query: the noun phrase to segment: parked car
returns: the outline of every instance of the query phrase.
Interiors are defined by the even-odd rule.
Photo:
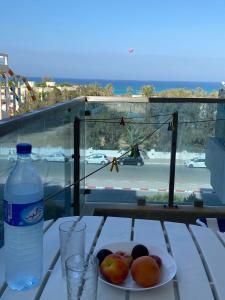
[[[190,160],[184,162],[186,163],[184,163],[186,167],[193,168],[206,168],[205,161],[205,159],[203,158],[199,158],[197,157]]]
[[[32,152],[31,154],[31,158],[33,161],[37,161],[40,160],[40,155],[36,153]]]
[[[11,161],[15,161],[17,158],[17,154],[15,150],[9,150],[8,156],[7,159]]]
[[[126,157],[122,157],[119,159],[118,160],[119,165],[132,165],[143,166],[144,164],[144,162],[141,156],[137,157],[136,157],[124,156]]]
[[[16,150],[9,150],[8,159],[8,160],[12,161],[16,161],[17,157],[17,155]],[[31,159],[34,161],[40,160],[40,156],[37,154],[33,152],[31,154]]]
[[[44,156],[43,157],[44,160],[47,161],[65,162],[69,161],[69,157],[64,154],[64,153],[61,152],[58,152]]]
[[[88,164],[101,164],[103,165],[109,163],[110,161],[105,154],[93,154],[89,156],[88,155],[85,159],[85,162]]]

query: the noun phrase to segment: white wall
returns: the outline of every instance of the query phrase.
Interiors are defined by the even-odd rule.
[[[39,155],[50,155],[57,152],[61,152],[68,156],[72,155],[73,151],[73,149],[65,149],[61,147],[49,147],[35,148],[36,147],[32,148],[32,152],[33,152]],[[124,153],[126,151],[108,150],[97,150],[90,148],[85,151],[85,155],[87,156],[95,153],[99,153],[104,154],[110,158],[114,157],[118,157]],[[205,154],[203,153],[195,153],[184,151],[182,152],[177,152],[176,157],[176,159],[184,160],[188,160],[194,157],[198,157],[205,158]],[[153,150],[147,152],[149,159],[170,159],[170,152],[159,152],[152,149]],[[0,155],[4,156],[8,155],[10,150],[16,150],[15,148],[5,147],[1,147],[0,150]],[[80,153],[84,153],[83,149]]]
[[[225,203],[225,183],[224,185],[225,177],[225,147],[219,142],[217,138],[212,137],[208,139],[206,157],[206,165],[209,169],[211,174],[210,177],[210,182],[218,197],[222,203]]]
[[[126,151],[119,151],[121,152],[114,150],[95,150],[91,148],[90,148],[86,150],[86,156],[91,155],[89,154],[99,153],[107,155],[109,157],[117,157],[124,153]],[[199,153],[183,151],[181,152],[177,152],[176,157],[176,159],[187,160],[197,157],[205,158],[205,154],[203,153]],[[153,149],[149,151],[147,153],[149,159],[170,159],[170,152],[158,152]]]

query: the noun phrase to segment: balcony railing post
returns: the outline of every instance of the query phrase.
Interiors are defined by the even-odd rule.
[[[74,182],[78,182],[74,185],[73,197],[73,201],[74,215],[80,215],[80,182],[79,184],[80,176],[80,119],[77,117],[75,117],[74,122],[74,156],[73,154],[74,162]]]
[[[169,190],[169,195],[168,206],[169,208],[173,208],[174,206],[174,191],[175,175],[176,159],[177,141],[177,136],[178,118],[178,112],[174,112],[173,114],[172,129],[171,152],[170,167]]]

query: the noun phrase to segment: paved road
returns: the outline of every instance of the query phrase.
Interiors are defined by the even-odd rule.
[[[137,199],[137,196],[163,194],[168,194],[169,178],[169,165],[164,163],[162,164],[146,164],[142,167],[132,166],[120,166],[118,174],[116,171],[110,172],[110,167],[108,166],[105,168],[86,179],[86,186],[90,187],[92,191],[90,195],[87,195],[86,200],[88,202],[113,202],[136,203]],[[183,199],[193,192],[206,203],[211,205],[218,202],[218,198],[213,192],[210,183],[210,173],[208,169],[204,168],[186,168],[183,164],[176,165],[175,193]],[[96,165],[86,165],[86,174],[90,173],[99,167]]]
[[[80,185],[88,187],[92,190],[91,194],[86,196],[86,201],[96,202],[120,202],[135,203],[137,195],[154,195],[160,192],[165,194],[168,190],[169,174],[169,165],[165,164],[146,164],[142,167],[132,166],[121,166],[118,173],[114,170],[110,173],[110,165],[100,171],[89,177]],[[211,203],[216,196],[215,194],[211,194],[210,177],[209,170],[205,168],[199,169],[195,168],[191,169],[181,165],[177,165],[176,170],[175,193],[184,197],[188,196],[191,192],[200,190],[201,194],[196,194]],[[53,194],[57,191],[60,191],[62,187],[71,183],[72,177],[64,174],[73,174],[73,163],[35,161],[34,165],[45,184],[45,191],[46,195]],[[10,171],[15,164],[6,160],[0,160],[0,177],[1,189],[0,191],[1,197],[3,192],[3,185]],[[81,177],[94,171],[100,167],[99,165],[83,165],[81,172]],[[65,194],[61,193],[57,198],[63,200]]]
[[[168,191],[169,173],[169,163],[146,164],[142,167],[132,166],[121,166],[118,173],[114,170],[110,173],[110,165],[100,171],[89,177],[80,185],[91,187],[92,191],[90,195],[86,195],[86,201],[95,202],[114,202],[135,203],[138,195],[154,195],[158,193],[164,193]],[[212,189],[210,185],[210,173],[208,169],[204,168],[200,169],[194,168],[193,169],[187,168],[179,163],[176,167],[175,193],[183,197],[188,196],[191,192],[200,190],[201,194],[196,193],[200,197],[207,203],[212,203],[218,200],[215,194],[212,194]],[[45,195],[53,194],[57,191],[60,191],[62,187],[71,183],[73,171],[73,163],[35,161],[34,165],[45,184]],[[0,160],[0,196],[3,196],[3,186],[8,175],[15,163],[5,160]],[[83,165],[81,169],[81,177],[90,173],[102,166],[98,165]],[[65,195],[63,193],[56,197],[60,203],[64,203],[63,199]],[[64,175],[69,173],[69,177]]]
[[[141,167],[135,166],[121,166],[118,173],[114,170],[110,173],[110,166],[108,166],[91,176],[87,178],[85,182],[86,186],[105,187],[133,188],[164,189],[168,188],[169,176],[169,165],[163,164],[147,164]],[[188,168],[182,165],[177,165],[176,170],[175,188],[188,191],[195,190],[202,188],[211,188],[210,181],[210,173],[208,169],[204,168]],[[52,162],[36,161],[34,165],[45,183],[54,184],[58,184],[65,185],[65,174],[69,174],[74,171],[72,162],[67,163],[57,162]],[[15,163],[10,162],[7,160],[0,160],[1,169],[0,170],[0,182],[4,183],[7,176]],[[99,165],[85,165],[85,174],[88,174],[100,167]],[[66,179],[69,183],[70,178]],[[83,177],[84,173],[81,172]]]
[[[133,166],[120,166],[118,174],[116,171],[110,172],[110,167],[108,166],[97,173],[86,179],[86,185],[101,187],[115,187],[126,188],[133,187],[140,188],[161,189],[168,188],[169,176],[169,165],[161,164],[149,164],[141,167]],[[176,189],[183,189],[188,191],[192,190],[196,190],[202,188],[211,188],[210,183],[210,173],[208,169],[204,168],[188,168],[182,165],[178,165],[176,168],[176,174],[175,185]],[[99,166],[95,165],[86,165],[86,174],[90,173],[95,170]]]

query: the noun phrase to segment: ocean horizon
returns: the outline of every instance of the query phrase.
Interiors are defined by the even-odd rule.
[[[160,92],[164,90],[173,89],[181,89],[181,88],[194,90],[197,88],[201,88],[208,93],[215,91],[219,91],[222,86],[220,82],[210,82],[192,81],[194,82],[188,81],[172,81],[136,80],[122,80],[100,79],[88,79],[66,78],[52,78],[57,83],[65,83],[85,85],[90,84],[97,84],[102,87],[104,87],[108,84],[113,84],[114,95],[122,95],[127,94],[128,87],[132,87],[132,94],[136,95],[140,94],[141,88],[146,85],[150,85],[154,86],[156,92]],[[42,77],[28,77],[28,81],[29,80],[37,82],[42,82]]]

